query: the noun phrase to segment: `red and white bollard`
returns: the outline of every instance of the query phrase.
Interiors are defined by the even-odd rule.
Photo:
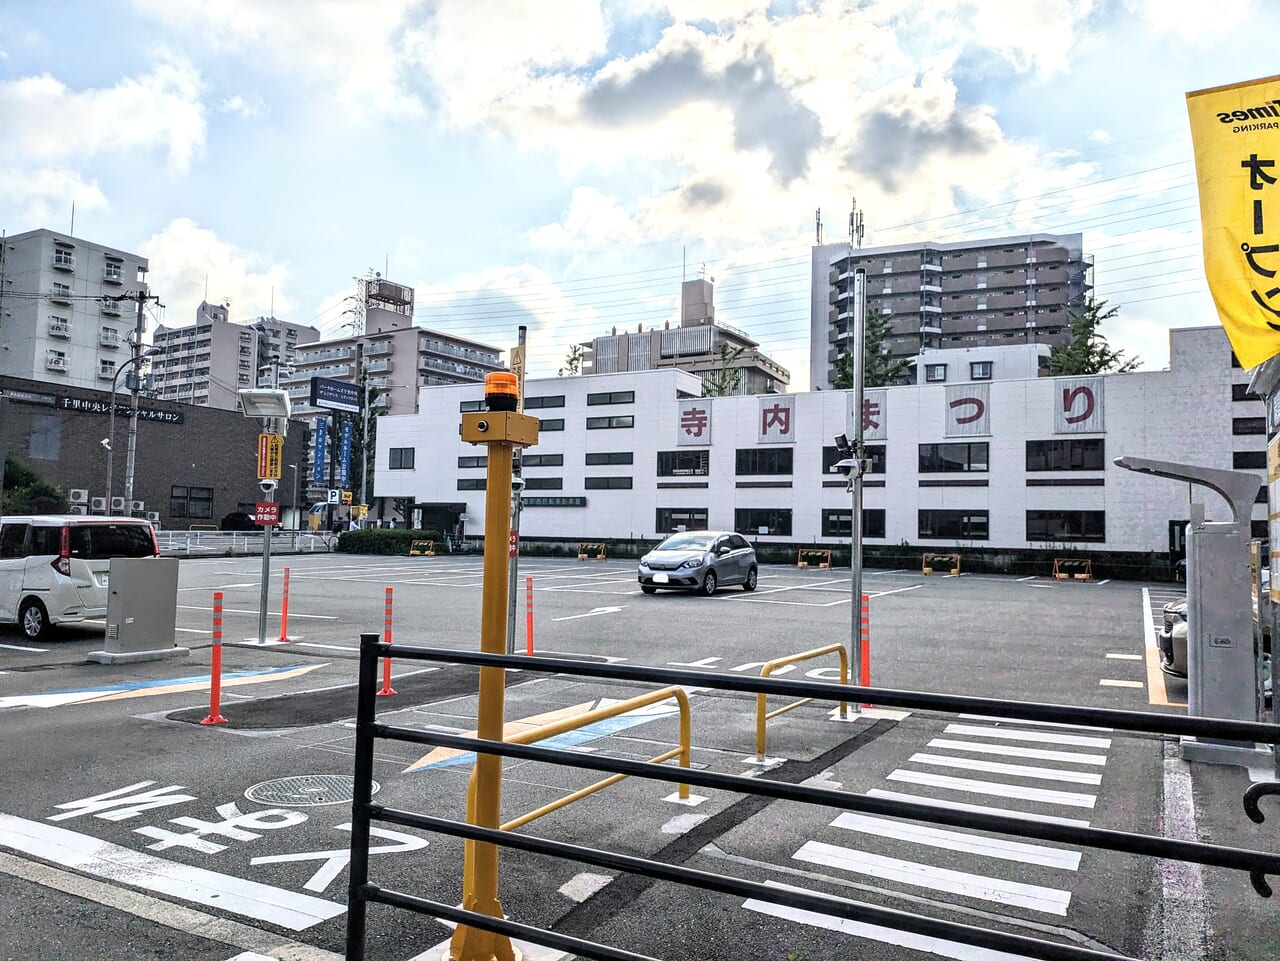
[[[869,601],[868,595],[863,594],[861,600],[860,657],[861,669],[860,686],[869,687],[871,682],[870,659]],[[872,704],[863,704],[862,707],[872,707]]]
[[[222,655],[223,592],[215,592],[213,606],[213,636],[210,691],[210,714],[199,723],[208,726],[228,723],[227,719],[220,714],[220,706]]]
[[[528,656],[534,656],[533,610],[533,581],[532,577],[526,577],[526,652]]]
[[[280,635],[278,639],[280,643],[288,642],[290,639],[287,635],[287,624],[289,604],[290,580],[290,568],[286,566],[283,570],[283,581],[282,600],[281,623]]]
[[[393,588],[387,587],[385,591],[384,634],[384,643],[391,644],[392,638]],[[383,666],[383,682],[381,690],[377,692],[377,696],[389,696],[397,693],[391,686],[391,657],[384,657]]]

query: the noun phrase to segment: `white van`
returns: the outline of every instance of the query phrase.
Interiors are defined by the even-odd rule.
[[[13,515],[0,517],[0,623],[17,623],[28,640],[43,638],[51,626],[106,616],[109,561],[114,557],[138,558],[159,556],[159,548],[151,525],[146,519],[73,515]]]

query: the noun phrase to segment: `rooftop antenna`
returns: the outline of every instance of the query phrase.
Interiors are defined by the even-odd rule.
[[[269,316],[274,320],[274,285],[271,289],[270,303],[270,307]]]
[[[860,249],[862,245],[864,233],[864,224],[863,213],[858,209],[855,196],[852,199],[849,221],[850,241],[851,246],[855,244]]]
[[[71,215],[69,236],[74,236],[75,208],[75,202],[73,201],[71,208]]]
[[[820,207],[815,209],[816,239],[816,245],[821,247],[823,233]]]
[[[203,299],[207,304],[208,298],[208,272],[206,272],[204,280],[204,292]]]
[[[687,247],[682,244],[682,285],[687,279]]]

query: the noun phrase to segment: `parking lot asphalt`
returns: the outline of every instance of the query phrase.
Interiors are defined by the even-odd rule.
[[[393,589],[393,641],[472,651],[479,645],[480,557],[379,558],[324,555],[273,561],[271,635],[279,636],[279,575],[290,566],[289,644],[257,646],[257,558],[182,562],[177,637],[193,649],[186,659],[109,667],[84,661],[102,642],[101,628],[76,627],[37,645],[0,633],[0,710],[6,778],[0,785],[0,884],[40,909],[0,918],[1,939],[23,946],[13,957],[59,956],[82,917],[112,933],[99,957],[331,957],[341,955],[347,843],[353,736],[355,649],[361,631],[381,631],[387,587]],[[1275,958],[1270,916],[1239,874],[1205,868],[1193,885],[1147,859],[1055,844],[990,845],[986,836],[702,789],[695,807],[675,803],[671,784],[630,778],[535,822],[525,832],[730,874],[1141,957],[1164,957],[1190,939],[1203,958]],[[768,766],[754,763],[754,696],[702,690],[692,693],[693,767],[947,805],[965,804],[1157,833],[1185,816],[1159,787],[1186,774],[1193,827],[1218,840],[1275,849],[1275,835],[1240,821],[1241,769],[1188,769],[1159,738],[923,712],[873,712],[842,722],[823,704],[809,704],[769,723]],[[1160,586],[868,571],[873,686],[1094,706],[1176,711],[1177,690],[1149,672],[1150,620]],[[848,571],[765,567],[756,593],[727,588],[712,598],[638,592],[631,563],[523,559],[520,588],[532,577],[535,650],[626,663],[756,675],[767,659],[849,639]],[[520,852],[507,852],[500,893],[509,916],[660,957],[844,958],[851,950],[886,959],[922,958],[919,945],[895,932],[704,892],[694,902],[680,889]],[[461,818],[469,759],[406,744],[382,743],[374,770],[383,804]],[[397,662],[394,696],[378,700],[381,719],[462,734],[475,729],[475,671]],[[460,900],[461,843],[396,828],[376,836],[371,876],[378,883],[455,905]],[[523,673],[508,675],[507,720],[565,716],[641,693],[636,685]],[[574,750],[644,760],[674,745],[678,723],[669,702],[581,740]],[[403,961],[432,955],[450,932],[439,922],[377,907],[370,912],[370,958]],[[503,817],[515,816],[590,783],[589,772],[511,761],[505,765]],[[225,727],[205,727],[212,591],[227,597]],[[1178,932],[1164,909],[1174,894],[1214,919],[1199,936]],[[789,676],[835,679],[836,659],[830,655],[794,667]],[[978,960],[972,949],[940,944],[934,955]],[[270,800],[299,787],[324,804]],[[219,890],[245,891],[256,895],[233,903]],[[521,616],[516,649],[527,643]],[[531,959],[560,956],[531,948]]]

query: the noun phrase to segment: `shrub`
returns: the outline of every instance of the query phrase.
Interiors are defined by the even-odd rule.
[[[432,530],[417,530],[373,528],[369,529],[341,532],[335,548],[338,552],[360,554],[383,555],[408,555],[413,540],[430,540],[435,541],[437,552],[444,552],[444,541],[440,532]]]

